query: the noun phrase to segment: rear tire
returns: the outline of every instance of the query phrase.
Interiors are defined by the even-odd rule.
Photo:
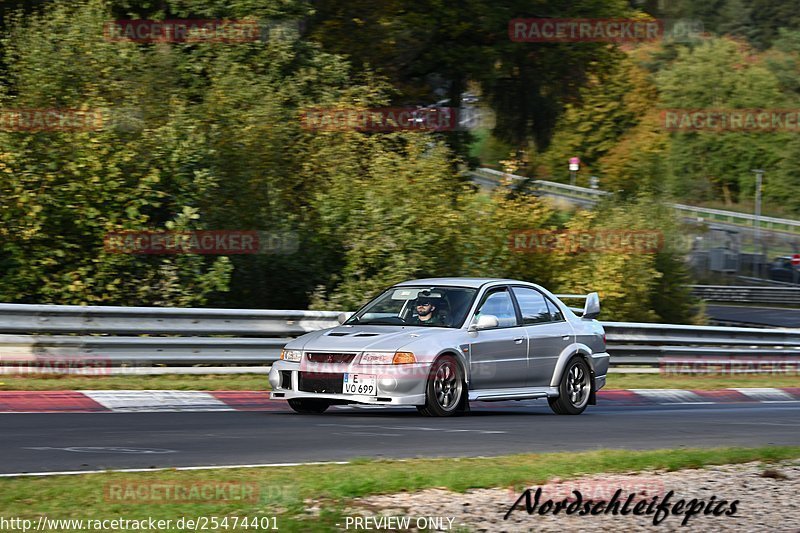
[[[591,373],[588,364],[581,356],[573,356],[567,363],[558,388],[559,392],[559,398],[548,398],[549,404],[554,413],[561,415],[577,415],[582,413],[588,405],[592,390]]]
[[[330,407],[331,403],[325,400],[305,399],[289,399],[288,402],[289,406],[296,412],[302,414],[320,414],[326,411]]]
[[[456,416],[464,413],[468,407],[467,393],[462,370],[454,356],[446,355],[436,360],[432,366],[427,380],[425,405],[416,407],[423,416],[439,417]]]

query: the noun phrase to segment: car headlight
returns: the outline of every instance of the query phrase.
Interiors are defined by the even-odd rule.
[[[302,351],[298,350],[289,350],[281,349],[280,359],[282,360],[298,362],[301,360],[302,355]]]
[[[359,364],[391,365],[416,363],[416,359],[413,353],[409,352],[364,352],[361,357]]]

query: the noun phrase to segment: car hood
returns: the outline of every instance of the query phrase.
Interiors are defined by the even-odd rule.
[[[365,326],[340,326],[307,334],[293,340],[286,345],[287,349],[311,351],[395,351],[410,343],[424,338],[449,333],[453,329],[422,326]]]

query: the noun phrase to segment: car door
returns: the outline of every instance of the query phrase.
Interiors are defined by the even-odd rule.
[[[566,347],[574,342],[574,332],[555,303],[538,290],[530,287],[515,286],[512,290],[521,312],[523,325],[528,338],[528,356],[529,360],[526,387],[545,387],[549,386],[559,355]]]
[[[507,287],[496,287],[487,291],[482,298],[473,320],[482,314],[496,316],[499,324],[497,328],[483,329],[470,334],[472,339],[469,346],[470,382],[470,389],[488,389],[524,387],[528,370],[528,344],[525,329],[521,324],[513,299]]]

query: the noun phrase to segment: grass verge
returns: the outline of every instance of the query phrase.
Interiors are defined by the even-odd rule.
[[[224,390],[269,390],[269,384],[266,375],[252,374],[230,375],[188,375],[84,376],[54,375],[10,375],[0,376],[0,390],[29,390],[33,391],[54,390]],[[609,374],[606,389],[665,388],[706,390],[737,387],[747,388],[778,387],[800,387],[800,376],[786,375],[732,375],[690,376],[651,374]]]
[[[765,375],[763,374],[743,375],[669,375],[653,374],[609,374],[606,389],[644,389],[663,388],[667,389],[708,390],[730,388],[800,387],[800,375],[780,374]]]
[[[247,469],[190,471],[166,471],[147,473],[115,473],[37,478],[0,478],[0,516],[29,518],[35,523],[43,514],[50,518],[96,520],[119,518],[138,520],[145,518],[177,520],[181,517],[251,518],[268,519],[274,518],[281,531],[335,531],[337,523],[343,523],[345,506],[350,498],[439,487],[461,492],[474,488],[511,487],[517,489],[540,484],[554,477],[567,479],[586,474],[654,470],[676,470],[713,465],[759,461],[770,462],[800,458],[800,446],[789,447],[693,449],[644,451],[610,450],[589,452],[511,455],[491,458],[388,460],[357,460],[345,465],[328,465]],[[255,486],[256,496],[249,501],[217,501],[213,503],[164,503],[165,487],[216,487],[226,484]],[[319,505],[321,514],[313,516],[305,511],[312,499]],[[161,487],[159,503],[152,503],[155,487]],[[138,500],[143,494],[152,499],[146,501]],[[52,525],[49,530],[64,531]]]

